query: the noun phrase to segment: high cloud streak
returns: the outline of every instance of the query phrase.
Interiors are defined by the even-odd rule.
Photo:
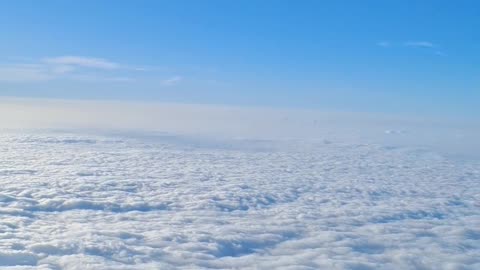
[[[427,48],[432,48],[436,47],[433,43],[426,41],[407,41],[409,42],[405,42],[404,45],[410,47]]]
[[[125,65],[120,64],[106,59],[89,57],[73,56],[62,56],[58,57],[49,57],[38,60],[31,60],[26,62],[0,63],[0,82],[15,83],[46,82],[59,79],[78,81],[97,81],[120,82],[129,82],[134,81],[134,77],[140,73],[147,71],[148,68]],[[176,81],[172,81],[171,84],[178,82],[178,77]]]
[[[38,65],[11,65],[7,66],[0,66],[0,82],[38,82],[51,80],[54,76],[43,67]]]
[[[62,57],[46,58],[43,60],[45,63],[61,65],[72,66],[103,69],[111,70],[112,69],[116,69],[120,67],[120,64],[109,61],[104,59],[98,58],[85,57],[73,56],[60,56]]]
[[[167,86],[171,86],[179,83],[184,79],[180,76],[174,76],[172,77],[167,79],[162,82],[162,84],[166,85]]]

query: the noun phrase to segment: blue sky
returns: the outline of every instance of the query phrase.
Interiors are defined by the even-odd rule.
[[[448,115],[478,117],[480,96],[480,3],[476,1],[206,1],[0,1],[0,96],[82,99],[101,99],[305,108],[326,110]]]

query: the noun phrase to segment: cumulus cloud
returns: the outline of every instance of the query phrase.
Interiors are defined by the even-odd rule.
[[[13,266],[24,269],[338,269],[478,269],[480,265],[480,209],[478,205],[480,190],[480,158],[460,158],[443,151],[441,138],[452,132],[452,127],[436,128],[431,122],[355,113],[347,114],[326,112],[170,104],[14,99],[1,98],[0,103],[0,181],[2,185],[0,192],[0,268]],[[479,133],[469,135],[455,122],[454,134],[464,134],[458,141],[477,154]],[[437,144],[427,147],[421,143],[431,142],[434,137]],[[388,141],[406,139],[405,144]]]
[[[3,131],[0,137],[2,151],[0,174],[2,189],[0,193],[0,266],[27,269],[306,269],[477,269],[480,265],[480,209],[478,205],[480,166],[478,162],[458,162],[433,152],[413,147],[385,147],[381,145],[343,142],[293,141],[231,139],[221,142],[162,133],[112,133],[41,131]]]

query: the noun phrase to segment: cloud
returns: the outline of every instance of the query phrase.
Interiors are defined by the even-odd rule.
[[[183,77],[179,76],[173,76],[173,77],[163,80],[162,83],[163,85],[170,86],[180,83],[183,79]]]
[[[393,43],[389,41],[380,41],[376,43],[377,46],[385,48],[390,47],[396,46],[411,47],[409,48],[424,49],[428,51],[428,52],[432,52],[435,55],[440,56],[444,56],[448,55],[444,52],[440,50],[438,45],[432,42],[428,41],[405,41],[402,43]]]
[[[51,71],[56,74],[64,74],[72,72],[76,69],[75,68],[71,66],[65,65],[58,65],[60,66],[55,66],[51,68]]]
[[[81,264],[83,269],[376,269],[477,269],[480,264],[480,209],[478,205],[480,170],[478,162],[453,159],[431,150],[411,145],[404,147],[341,140],[336,136],[341,130],[335,129],[330,144],[319,140],[293,140],[277,139],[261,140],[241,139],[235,131],[235,138],[215,139],[194,135],[110,130],[102,132],[73,130],[57,131],[42,130],[1,132],[0,145],[13,150],[2,152],[0,207],[2,239],[0,254],[0,268],[31,269],[76,269]],[[148,105],[132,105],[127,112],[123,106],[113,109],[121,103],[77,102],[56,103],[35,101],[24,103],[14,109],[12,101],[0,104],[0,118],[36,117],[31,123],[63,116],[68,124],[76,117],[82,117],[86,126],[107,116],[136,123],[150,119],[151,123],[163,124],[167,121],[190,128],[219,128],[231,130],[242,125],[251,132],[257,129],[244,121],[247,115],[236,108],[228,110],[182,106],[161,112],[148,109]],[[250,114],[250,123],[269,116],[268,110]],[[267,127],[284,114],[276,112],[271,119],[264,119],[261,127]],[[331,113],[324,117],[326,126],[334,124]],[[134,119],[131,114],[137,114],[144,109],[144,116]],[[211,125],[197,121],[201,114]],[[357,132],[369,132],[370,128],[364,125]],[[355,126],[359,122],[355,119],[350,119]],[[296,129],[282,126],[285,131]],[[214,121],[226,117],[228,121]],[[32,105],[40,109],[33,112]],[[119,121],[107,121],[111,125]]]
[[[53,74],[49,74],[42,66],[32,65],[8,65],[6,66],[0,66],[0,81],[7,82],[32,82],[47,81],[53,78]]]
[[[425,41],[406,41],[408,42],[404,42],[404,46],[410,47],[423,48],[433,48],[437,46],[431,42]]]
[[[377,43],[377,46],[384,47],[390,47],[391,45],[392,44],[388,41],[381,41]]]
[[[89,82],[131,82],[135,81],[135,79],[130,77],[120,76],[96,75],[98,74],[72,74],[65,78],[67,78],[71,80]]]
[[[42,61],[48,64],[52,64],[64,66],[72,66],[88,68],[103,69],[108,70],[117,69],[121,67],[121,65],[117,63],[113,62],[100,58],[83,57],[77,56],[60,56],[62,57],[46,58]]]
[[[139,67],[131,67],[101,58],[74,56],[60,56],[58,57],[48,57],[27,63],[10,63],[0,64],[0,82],[30,82],[47,81],[56,79],[83,80],[86,78],[91,81],[106,81],[125,82],[133,80],[128,72],[141,72],[146,70]],[[180,78],[171,78],[169,83],[174,84]]]

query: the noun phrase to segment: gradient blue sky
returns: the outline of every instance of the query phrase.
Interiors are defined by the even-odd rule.
[[[480,87],[480,1],[474,1],[203,1],[0,1],[0,96],[84,99],[102,99],[309,108],[328,110],[434,114],[480,117]]]

